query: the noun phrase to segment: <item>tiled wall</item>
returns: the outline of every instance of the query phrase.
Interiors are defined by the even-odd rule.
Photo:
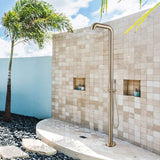
[[[160,8],[158,8],[147,18],[139,29],[137,33],[134,33],[134,29],[125,35],[123,34],[137,19],[143,13],[140,13],[106,23],[110,25],[114,28],[114,64],[117,93],[116,91],[119,120],[119,127],[114,129],[114,135],[119,138],[123,139],[147,149],[160,154],[160,50]],[[109,105],[108,84],[108,64],[109,66],[108,57],[108,31],[100,30],[100,33],[90,33],[88,27],[83,29],[77,30],[73,33],[64,33],[53,35],[53,52],[52,97],[52,115],[55,118],[74,123],[96,130],[107,133],[108,131],[108,109]],[[141,97],[138,97],[123,95],[123,84],[124,80],[140,80]],[[73,78],[85,78],[85,91],[74,90],[73,83]],[[115,126],[118,121],[117,115],[115,110]]]

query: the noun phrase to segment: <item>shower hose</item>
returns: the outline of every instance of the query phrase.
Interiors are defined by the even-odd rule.
[[[114,118],[113,123],[114,128],[117,129],[119,126],[119,114],[117,102],[117,96],[116,92],[114,92],[113,101],[113,118],[114,116],[115,117],[115,113],[114,113],[116,109],[117,119],[117,124],[115,124],[115,118]]]

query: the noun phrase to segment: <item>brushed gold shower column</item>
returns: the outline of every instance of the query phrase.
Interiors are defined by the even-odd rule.
[[[109,37],[110,41],[109,48],[109,91],[108,89],[109,93],[109,101],[110,99],[109,104],[109,136],[108,143],[106,144],[108,147],[112,147],[116,145],[115,141],[114,143],[113,140],[113,94],[115,91],[113,88],[113,82],[114,78],[113,80],[114,72],[114,51],[113,36],[114,32],[113,34],[113,28],[110,26],[105,24],[99,23],[94,23],[91,27],[92,31],[93,30],[97,28],[108,29],[109,31]]]

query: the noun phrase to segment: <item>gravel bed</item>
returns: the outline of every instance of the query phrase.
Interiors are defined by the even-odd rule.
[[[7,123],[3,121],[3,118],[4,112],[0,112],[0,146],[13,145],[18,147],[29,155],[29,158],[18,158],[15,160],[29,160],[27,159],[36,160],[74,160],[74,159],[60,152],[57,152],[57,154],[52,156],[48,156],[36,153],[32,153],[28,152],[22,147],[21,143],[23,138],[31,138],[38,139],[38,138],[35,132],[36,130],[36,125],[40,120],[36,118],[32,117],[25,116],[14,114],[12,114],[12,119],[10,123]],[[0,160],[2,160],[1,157]]]

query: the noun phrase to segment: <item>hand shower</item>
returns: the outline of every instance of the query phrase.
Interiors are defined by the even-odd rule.
[[[118,109],[117,102],[116,92],[114,92],[113,99],[113,119],[114,117],[113,124],[114,128],[116,128],[116,130],[119,126],[119,113]],[[116,79],[114,79],[113,82],[113,89],[116,90]],[[117,124],[115,124],[115,117],[114,119],[115,115],[115,109],[117,112],[116,111],[117,117]]]

